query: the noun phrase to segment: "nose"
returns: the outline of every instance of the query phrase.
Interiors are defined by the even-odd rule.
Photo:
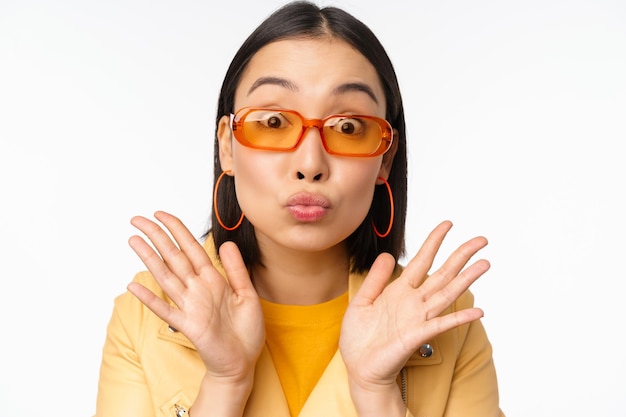
[[[310,127],[303,133],[303,137],[298,147],[293,153],[293,160],[292,165],[293,175],[296,179],[306,181],[324,181],[328,176],[328,156],[322,143],[321,132],[319,128],[315,127]]]

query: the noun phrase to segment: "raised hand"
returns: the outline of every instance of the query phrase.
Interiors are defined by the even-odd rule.
[[[227,383],[236,383],[240,380],[249,379],[264,342],[264,326],[260,303],[238,249],[233,242],[224,243],[220,249],[220,257],[228,279],[224,279],[215,268],[203,248],[179,219],[165,212],[156,212],[155,216],[170,232],[175,241],[156,223],[146,218],[138,216],[132,219],[131,223],[146,235],[158,253],[141,236],[131,236],[129,244],[153,275],[161,287],[175,304],[173,306],[136,282],[130,283],[127,289],[160,318],[185,335],[197,349],[207,369],[208,376]]]
[[[344,318],[340,340],[340,349],[349,374],[353,399],[358,410],[360,400],[366,398],[374,400],[376,393],[397,393],[396,377],[409,357],[424,343],[441,333],[482,317],[483,311],[477,308],[471,308],[440,316],[471,284],[489,269],[489,263],[482,259],[464,269],[471,257],[487,245],[485,237],[476,237],[466,242],[453,252],[440,268],[426,279],[435,257],[452,224],[447,221],[437,226],[430,234],[418,252],[395,281],[387,285],[396,261],[388,254],[381,254],[374,263],[362,286],[349,305]]]

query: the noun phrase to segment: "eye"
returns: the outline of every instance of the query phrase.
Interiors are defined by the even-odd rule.
[[[333,125],[334,130],[343,134],[351,136],[363,134],[366,127],[362,120],[355,118],[342,118],[335,121]]]
[[[271,129],[279,129],[288,127],[290,125],[289,121],[283,114],[279,113],[267,113],[258,116],[257,121],[265,127]]]
[[[266,123],[268,127],[274,128],[278,128],[280,127],[282,123],[280,118],[276,116],[271,116],[273,117],[268,118]]]

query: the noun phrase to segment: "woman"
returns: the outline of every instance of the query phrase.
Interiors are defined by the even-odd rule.
[[[202,246],[176,217],[160,211],[154,216],[170,232],[173,239],[154,221],[138,216],[131,221],[152,242],[156,251],[137,235],[128,242],[150,271],[137,274],[126,294],[117,297],[104,348],[96,416],[372,416],[500,416],[496,378],[488,339],[480,322],[483,312],[473,306],[469,286],[490,268],[486,259],[465,265],[488,241],[479,236],[461,245],[435,273],[428,272],[451,223],[446,221],[437,226],[405,268],[395,262],[403,253],[407,187],[405,126],[401,97],[393,67],[382,46],[365,25],[340,9],[297,1],[275,12],[252,33],[234,57],[222,85],[216,122],[214,204],[213,225]]]

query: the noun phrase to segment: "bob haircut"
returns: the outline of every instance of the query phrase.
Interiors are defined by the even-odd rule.
[[[384,90],[386,101],[386,118],[397,132],[397,149],[388,180],[393,192],[395,215],[391,233],[384,239],[375,234],[372,221],[380,231],[388,229],[390,214],[390,205],[388,192],[385,186],[376,186],[372,203],[366,218],[347,239],[352,272],[362,272],[370,268],[376,257],[383,252],[389,252],[397,260],[405,253],[404,238],[407,201],[407,165],[405,121],[402,101],[395,70],[384,48],[370,29],[363,23],[348,13],[336,7],[319,7],[307,1],[296,1],[287,4],[274,12],[251,33],[235,55],[227,71],[222,85],[217,108],[214,153],[214,187],[221,173],[217,127],[222,116],[234,113],[234,97],[242,74],[253,55],[267,44],[280,40],[297,39],[335,38],[347,42],[369,60],[377,72]],[[211,235],[217,248],[226,241],[232,241],[237,244],[248,268],[261,264],[260,253],[253,226],[246,218],[238,229],[231,232],[219,226],[214,212],[212,210],[211,227],[203,237]],[[228,225],[235,225],[241,216],[235,192],[234,179],[230,176],[224,176],[218,191],[217,202],[221,219]]]

